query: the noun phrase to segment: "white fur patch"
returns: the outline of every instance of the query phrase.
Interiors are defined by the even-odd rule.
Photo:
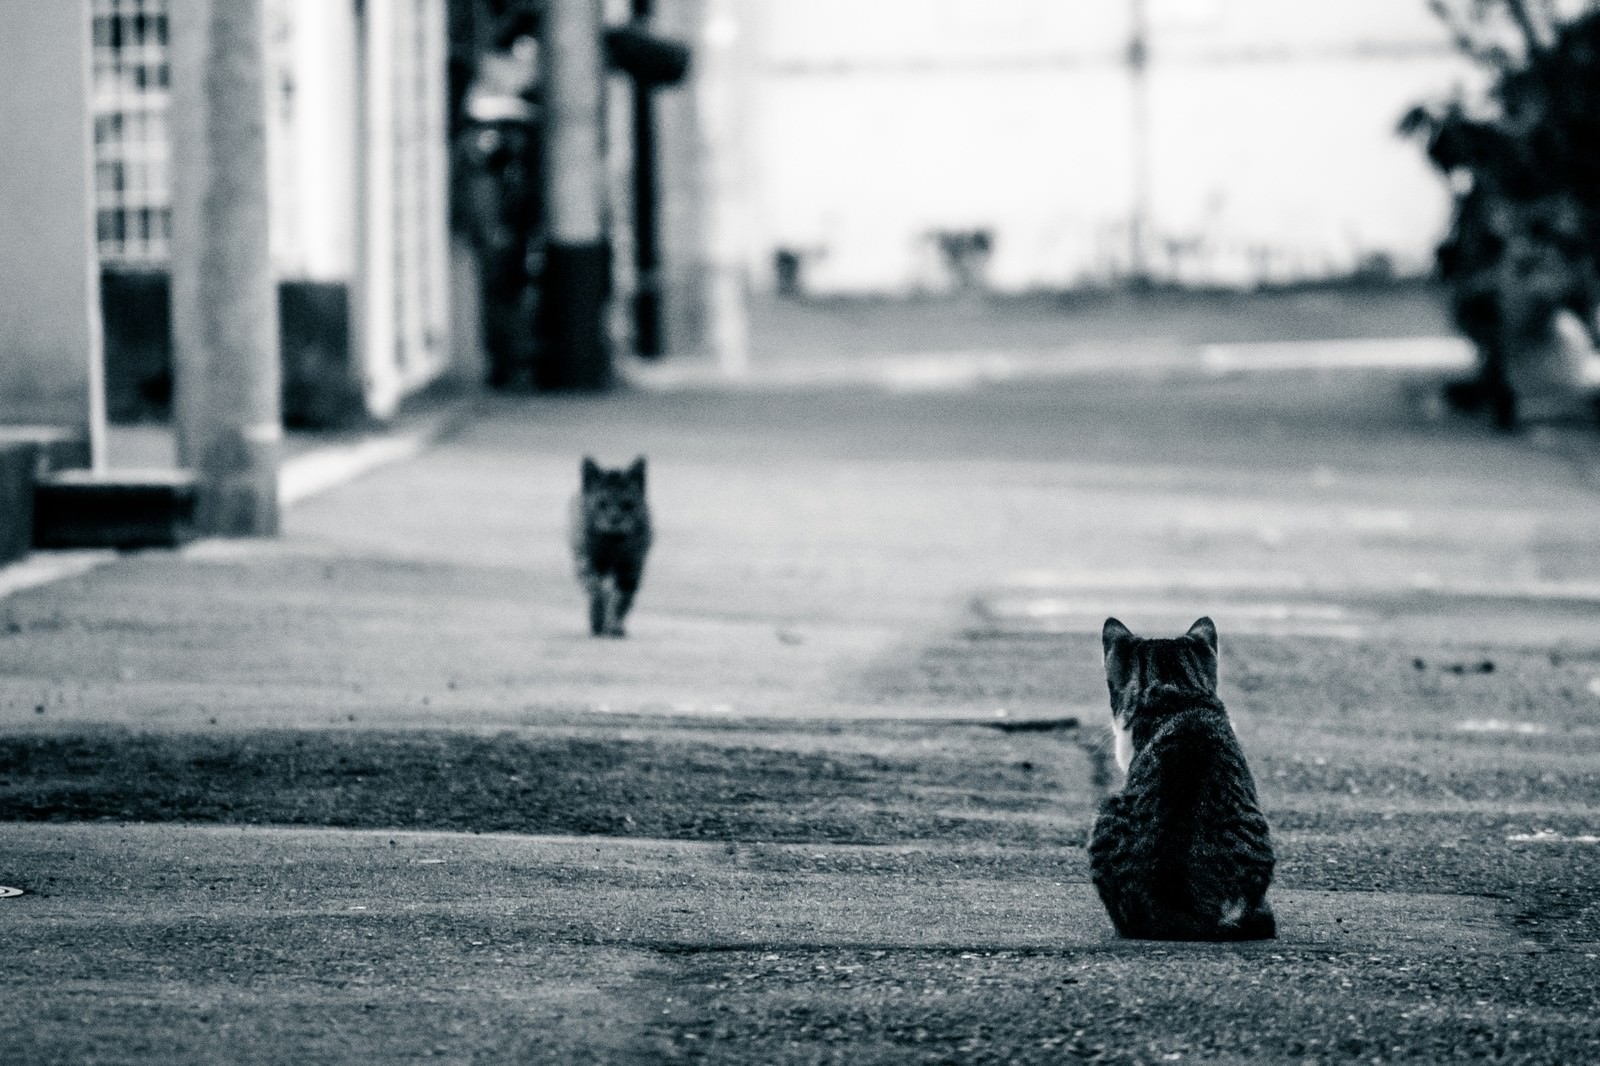
[[[1123,728],[1113,720],[1112,729],[1115,741],[1115,759],[1120,769],[1124,772],[1128,770],[1133,753],[1133,747],[1131,737],[1131,728]]]
[[[1237,925],[1242,918],[1245,911],[1245,901],[1237,900],[1225,907],[1220,918],[1220,925],[1231,926]]]

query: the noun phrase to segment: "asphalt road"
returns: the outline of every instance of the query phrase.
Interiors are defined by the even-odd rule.
[[[719,392],[495,402],[451,441],[293,509],[281,541],[143,554],[0,603],[0,871],[29,894],[0,902],[9,991],[0,1005],[0,1046],[20,1062],[664,1061],[777,1062],[1599,1061],[1600,559],[1591,548],[1600,518],[1584,436],[1558,428],[1510,439],[1432,413],[1423,382],[1398,374],[1075,379],[952,391]],[[1117,942],[1088,887],[1081,843],[1107,771],[1095,633],[1106,612],[1153,632],[1211,613],[1223,636],[1223,692],[1255,770],[1279,850],[1279,941],[1231,948]],[[615,462],[648,453],[659,536],[627,642],[589,640],[562,538],[566,504],[585,450]]]

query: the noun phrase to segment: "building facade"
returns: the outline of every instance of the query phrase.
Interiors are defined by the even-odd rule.
[[[445,0],[267,0],[269,81],[267,127],[271,206],[270,255],[280,285],[286,414],[290,419],[322,424],[358,415],[387,418],[403,398],[447,372],[451,365]],[[113,408],[136,408],[167,365],[165,277],[171,232],[169,0],[91,0],[96,229],[99,258],[106,272],[106,313]]]

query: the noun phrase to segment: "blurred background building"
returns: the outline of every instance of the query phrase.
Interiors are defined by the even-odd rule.
[[[446,136],[446,13],[444,0],[332,3],[321,0],[268,0],[267,11],[270,256],[279,282],[286,418],[292,423],[329,424],[358,413],[380,418],[391,416],[402,397],[440,377],[450,366],[448,183]],[[97,244],[103,271],[110,415],[128,419],[165,410],[171,387],[167,265],[171,232],[169,0],[92,0],[92,73]]]
[[[1416,149],[1393,133],[1406,108],[1471,76],[1424,1],[1354,0],[1337,4],[1287,4],[1266,0],[885,0],[878,2],[751,0],[749,11],[751,228],[747,255],[757,283],[822,292],[935,292],[980,282],[1006,292],[1096,286],[1136,277],[1195,285],[1239,286],[1341,276],[1364,271],[1423,273],[1448,219],[1448,194]]]
[[[1312,6],[1245,0],[881,0],[867,5],[840,0],[595,0],[597,16],[609,27],[640,19],[694,46],[690,91],[662,94],[654,116],[656,266],[642,268],[634,226],[639,192],[629,81],[608,78],[606,223],[614,280],[609,333],[623,348],[630,343],[629,298],[649,287],[660,296],[668,352],[712,348],[746,290],[822,294],[1048,291],[1147,282],[1209,287],[1426,273],[1449,214],[1449,193],[1415,147],[1393,134],[1405,109],[1473,76],[1426,4],[1370,0]],[[532,332],[539,247],[545,175],[539,175],[541,0],[267,0],[271,257],[279,281],[286,420],[309,425],[392,415],[402,398],[453,371],[481,377],[486,339],[490,376],[505,385],[533,355],[514,351]],[[91,0],[95,235],[102,272],[108,406],[113,419],[161,415],[171,391],[166,267],[171,229],[167,0]],[[512,289],[495,290],[496,274],[471,170],[489,173],[500,229],[514,231]],[[474,115],[497,83],[523,110]],[[506,145],[525,171],[511,192]]]

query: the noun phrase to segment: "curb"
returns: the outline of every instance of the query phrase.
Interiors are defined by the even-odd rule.
[[[421,424],[364,437],[358,440],[316,448],[287,458],[279,465],[278,486],[280,507],[287,508],[355,480],[376,469],[414,457],[442,439],[457,432],[477,408],[475,400],[464,400],[415,419]]]

